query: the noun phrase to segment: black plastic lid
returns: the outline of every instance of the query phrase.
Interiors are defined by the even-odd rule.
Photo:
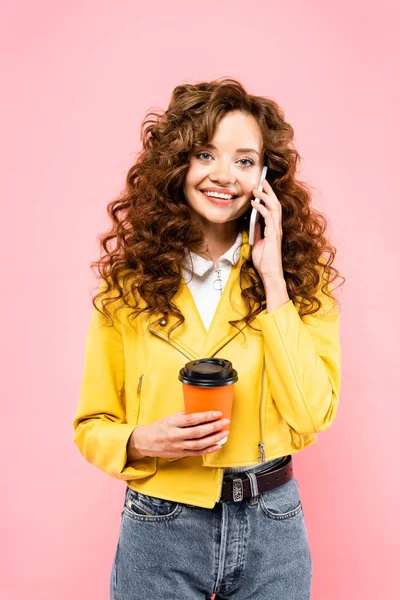
[[[178,377],[181,382],[189,385],[203,387],[218,387],[234,384],[238,379],[237,371],[232,368],[232,363],[228,360],[217,358],[206,358],[189,362],[181,369]]]

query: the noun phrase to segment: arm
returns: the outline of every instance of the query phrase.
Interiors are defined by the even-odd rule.
[[[335,303],[318,289],[316,294],[322,303],[320,310],[312,315],[300,317],[292,300],[288,300],[286,285],[277,279],[264,282],[268,293],[268,308],[257,316],[264,340],[266,366],[272,397],[280,413],[290,427],[300,434],[316,433],[325,430],[332,422],[337,410],[341,379],[341,356],[339,336],[339,314]]]
[[[90,462],[112,476],[124,480],[147,477],[156,471],[156,457],[139,460],[132,464],[127,463],[127,443],[136,426],[126,423],[124,386],[125,376],[125,367],[123,341],[120,324],[114,316],[114,325],[110,326],[105,317],[93,308],[86,340],[84,366],[78,405],[74,419],[74,441],[82,455]],[[128,456],[131,461],[134,456]]]

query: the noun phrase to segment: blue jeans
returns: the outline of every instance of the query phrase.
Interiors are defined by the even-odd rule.
[[[283,485],[255,497],[239,502],[217,503],[212,510],[148,496],[127,488],[123,510],[119,538],[112,568],[110,586],[111,600],[141,600],[148,598],[155,600],[206,600],[216,593],[216,598],[235,600],[309,600],[311,591],[312,565],[307,533],[297,480],[295,476]],[[256,466],[252,471],[262,470]]]

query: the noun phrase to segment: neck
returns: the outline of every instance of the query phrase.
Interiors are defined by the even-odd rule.
[[[204,236],[204,240],[202,246],[193,249],[192,251],[206,259],[211,260],[218,266],[218,260],[235,242],[238,232],[237,223],[233,221],[228,223],[219,224],[209,223],[208,226],[202,226]]]

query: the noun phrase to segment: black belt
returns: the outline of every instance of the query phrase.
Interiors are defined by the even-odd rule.
[[[273,489],[289,481],[293,476],[293,467],[292,456],[288,455],[284,460],[283,464],[266,471],[255,473],[258,489],[258,493],[260,494]],[[222,486],[221,496],[218,502],[233,501],[238,502],[252,497],[250,480],[244,472],[225,475]]]

